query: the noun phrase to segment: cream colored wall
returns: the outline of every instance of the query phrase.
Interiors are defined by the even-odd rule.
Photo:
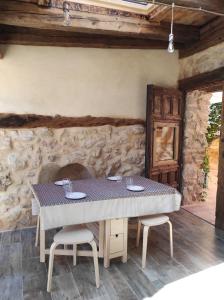
[[[67,116],[83,116],[88,115],[145,118],[146,85],[150,83],[165,86],[176,86],[179,72],[178,59],[178,53],[171,55],[165,50],[132,50],[98,49],[22,46],[8,46],[4,59],[0,60],[0,113],[32,113],[48,115],[60,114]]]

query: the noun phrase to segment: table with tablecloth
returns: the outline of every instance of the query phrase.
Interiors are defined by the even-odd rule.
[[[58,186],[53,183],[45,184],[36,184],[32,186],[35,197],[33,204],[33,214],[39,214],[41,219],[40,227],[42,231],[63,226],[103,221],[108,219],[137,217],[147,215],[151,215],[163,213],[171,213],[180,209],[181,197],[180,193],[174,188],[151,180],[140,176],[132,176],[134,185],[140,185],[144,187],[144,191],[140,192],[135,192],[127,190],[125,177],[119,182],[106,179],[93,179],[77,180],[72,182],[73,191],[82,192],[86,194],[86,198],[78,200],[70,200],[65,197],[65,193],[62,186]]]

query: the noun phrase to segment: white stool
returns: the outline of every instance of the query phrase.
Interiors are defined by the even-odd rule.
[[[38,247],[39,242],[40,228],[40,215],[38,215],[37,220],[36,232],[35,243],[35,247]],[[69,248],[67,246],[69,245],[64,245],[64,248],[65,250]],[[67,226],[63,227],[64,228]]]
[[[47,291],[49,292],[51,291],[52,273],[53,269],[54,253],[56,248],[59,244],[68,245],[73,245],[73,264],[76,265],[77,244],[81,244],[88,243],[90,244],[92,248],[93,254],[95,273],[96,286],[98,289],[100,284],[99,280],[99,276],[98,255],[96,243],[94,239],[93,233],[89,230],[85,228],[80,228],[76,226],[67,226],[58,232],[54,237],[54,241],[51,246],[50,249],[49,268],[48,272],[48,276]]]
[[[144,226],[143,231],[143,240],[142,259],[142,268],[145,268],[146,262],[147,245],[148,239],[148,232],[150,227],[160,225],[167,223],[169,224],[170,234],[170,256],[173,257],[173,241],[172,224],[170,221],[168,216],[162,215],[155,215],[153,216],[140,219],[139,218],[137,232],[136,245],[138,248],[140,239],[141,225],[143,225]]]

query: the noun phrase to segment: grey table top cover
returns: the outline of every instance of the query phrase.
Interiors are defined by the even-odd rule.
[[[141,216],[141,215],[170,212],[180,209],[181,196],[176,189],[140,176],[133,176],[133,184],[142,186],[146,189],[141,192],[131,192],[126,189],[125,177],[123,177],[122,182],[111,181],[107,179],[89,179],[72,181],[73,191],[86,193],[88,197],[78,200],[70,200],[65,197],[63,186],[58,186],[53,183],[45,184],[36,184],[32,186],[40,209],[40,213],[43,219],[43,225],[45,229],[68,225],[84,223],[98,221],[113,218]]]

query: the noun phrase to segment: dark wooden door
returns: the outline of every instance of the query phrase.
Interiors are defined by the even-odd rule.
[[[216,201],[216,219],[215,223],[216,227],[220,228],[220,229],[224,230],[224,82],[223,85],[223,98],[222,102],[221,127],[220,138],[219,153],[219,157],[218,176],[217,192]]]
[[[147,90],[147,104],[146,127],[146,158],[145,163],[146,177],[162,183],[167,184],[180,189],[181,171],[182,137],[182,132],[183,120],[182,116],[183,110],[183,95],[179,90],[148,85]]]

